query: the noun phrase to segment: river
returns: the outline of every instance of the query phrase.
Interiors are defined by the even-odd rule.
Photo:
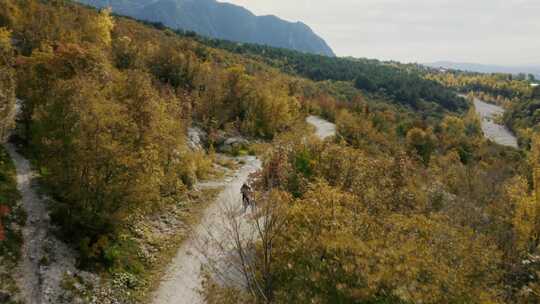
[[[499,106],[487,103],[477,98],[474,98],[474,105],[477,113],[481,118],[482,129],[484,133],[485,137],[501,145],[513,147],[518,148],[517,138],[506,126],[499,124],[495,122],[495,118],[504,114],[504,109]]]

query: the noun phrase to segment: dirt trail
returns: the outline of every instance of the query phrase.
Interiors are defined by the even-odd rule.
[[[254,157],[246,157],[241,159],[245,164],[238,170],[233,179],[226,184],[224,189],[219,195],[215,203],[210,206],[204,213],[201,221],[192,233],[192,237],[183,243],[166,274],[162,283],[158,290],[156,291],[153,303],[158,304],[174,304],[187,303],[194,304],[203,303],[203,299],[199,292],[201,285],[201,268],[205,263],[211,253],[206,252],[204,256],[200,253],[201,240],[205,240],[210,232],[214,238],[220,238],[219,234],[224,232],[220,229],[227,221],[224,210],[229,208],[231,204],[238,203],[240,206],[240,187],[248,178],[250,174],[260,169],[261,164],[259,160]]]
[[[41,303],[41,292],[39,276],[39,261],[38,259],[41,255],[41,242],[44,238],[46,234],[45,219],[41,216],[47,212],[44,207],[40,202],[35,192],[33,191],[31,183],[33,177],[29,162],[17,153],[13,145],[7,144],[6,148],[16,167],[17,175],[17,187],[22,196],[22,201],[23,207],[28,216],[25,227],[23,229],[23,236],[24,242],[22,250],[21,273],[20,281],[19,281],[23,297],[28,304],[37,304]]]
[[[75,270],[75,255],[67,246],[50,235],[50,218],[45,203],[38,195],[35,190],[35,177],[28,160],[18,153],[12,144],[5,144],[6,148],[15,165],[17,173],[17,186],[22,198],[22,205],[27,214],[27,218],[23,233],[22,259],[20,265],[18,283],[26,304],[37,304],[58,303],[58,297],[61,292],[60,283],[66,272]]]
[[[244,164],[236,173],[232,179],[224,183],[210,183],[209,186],[225,186],[224,190],[220,193],[215,202],[205,212],[198,226],[194,228],[190,238],[183,243],[167,271],[160,286],[154,294],[153,304],[201,304],[205,301],[200,293],[201,287],[201,267],[211,261],[226,260],[219,257],[224,252],[218,247],[225,248],[228,244],[219,244],[231,239],[226,236],[228,232],[226,227],[229,222],[227,211],[238,210],[238,216],[249,216],[249,212],[244,215],[240,213],[241,207],[241,196],[240,189],[243,183],[247,181],[250,174],[258,171],[261,167],[261,163],[256,157],[245,157],[240,159]],[[315,127],[317,136],[323,139],[327,137],[335,135],[335,125],[316,116],[307,117],[307,122]],[[228,265],[218,265],[223,269]]]

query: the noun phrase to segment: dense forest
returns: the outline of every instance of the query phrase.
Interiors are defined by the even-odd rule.
[[[379,93],[387,96],[402,104],[410,106],[418,110],[429,108],[429,104],[433,103],[440,107],[437,111],[445,110],[456,111],[466,109],[467,105],[451,91],[447,90],[436,82],[422,78],[419,74],[407,69],[406,66],[391,62],[382,62],[372,59],[340,58],[309,54],[296,51],[253,44],[239,43],[228,41],[201,37],[189,32],[176,31],[181,35],[194,37],[199,41],[207,45],[258,59],[287,73],[303,76],[314,81],[330,80],[351,82],[357,89],[372,93]]]
[[[180,204],[213,164],[215,147],[224,133],[256,140],[263,169],[252,178],[260,219],[264,219],[262,235],[250,249],[252,254],[244,261],[250,268],[243,290],[208,284],[209,303],[538,303],[540,291],[540,199],[539,194],[540,138],[532,133],[529,152],[500,146],[484,139],[478,117],[444,80],[403,65],[361,59],[331,58],[266,47],[209,40],[111,15],[109,10],[97,11],[68,1],[6,0],[0,8],[0,133],[4,138],[13,125],[16,97],[21,103],[13,139],[40,175],[40,185],[50,198],[51,215],[63,239],[78,253],[78,266],[98,273],[106,279],[119,273],[139,276],[153,261],[145,260],[127,229],[134,215],[159,212],[169,205]],[[327,140],[307,136],[304,120],[307,114],[321,115],[336,123],[337,135]],[[6,197],[11,205],[16,199],[12,165],[0,150],[0,198]],[[208,134],[205,152],[189,150],[185,134],[195,124]],[[505,79],[509,83],[493,92],[508,98],[537,96],[529,88]],[[135,285],[126,280],[116,283],[129,290],[122,302],[135,304]],[[0,256],[6,252],[0,237]],[[472,89],[464,80],[463,92]],[[530,113],[519,110],[530,120]]]

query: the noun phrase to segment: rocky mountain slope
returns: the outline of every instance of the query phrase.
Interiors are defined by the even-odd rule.
[[[193,31],[201,35],[216,38],[240,42],[254,43],[296,50],[304,52],[330,56],[334,56],[333,51],[322,38],[317,35],[305,24],[301,22],[294,23],[283,20],[275,16],[256,16],[248,10],[242,7],[227,3],[223,3],[212,0],[136,0],[132,1],[122,0],[78,0],[79,2],[96,7],[111,7],[115,13],[129,16],[139,19],[154,22],[159,22],[171,28]]]

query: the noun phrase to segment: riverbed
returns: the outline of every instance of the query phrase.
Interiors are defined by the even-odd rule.
[[[506,126],[496,123],[496,118],[503,115],[505,110],[499,106],[487,103],[477,98],[474,98],[474,105],[477,113],[481,118],[482,129],[484,133],[485,137],[501,145],[513,147],[518,148],[517,138]]]

